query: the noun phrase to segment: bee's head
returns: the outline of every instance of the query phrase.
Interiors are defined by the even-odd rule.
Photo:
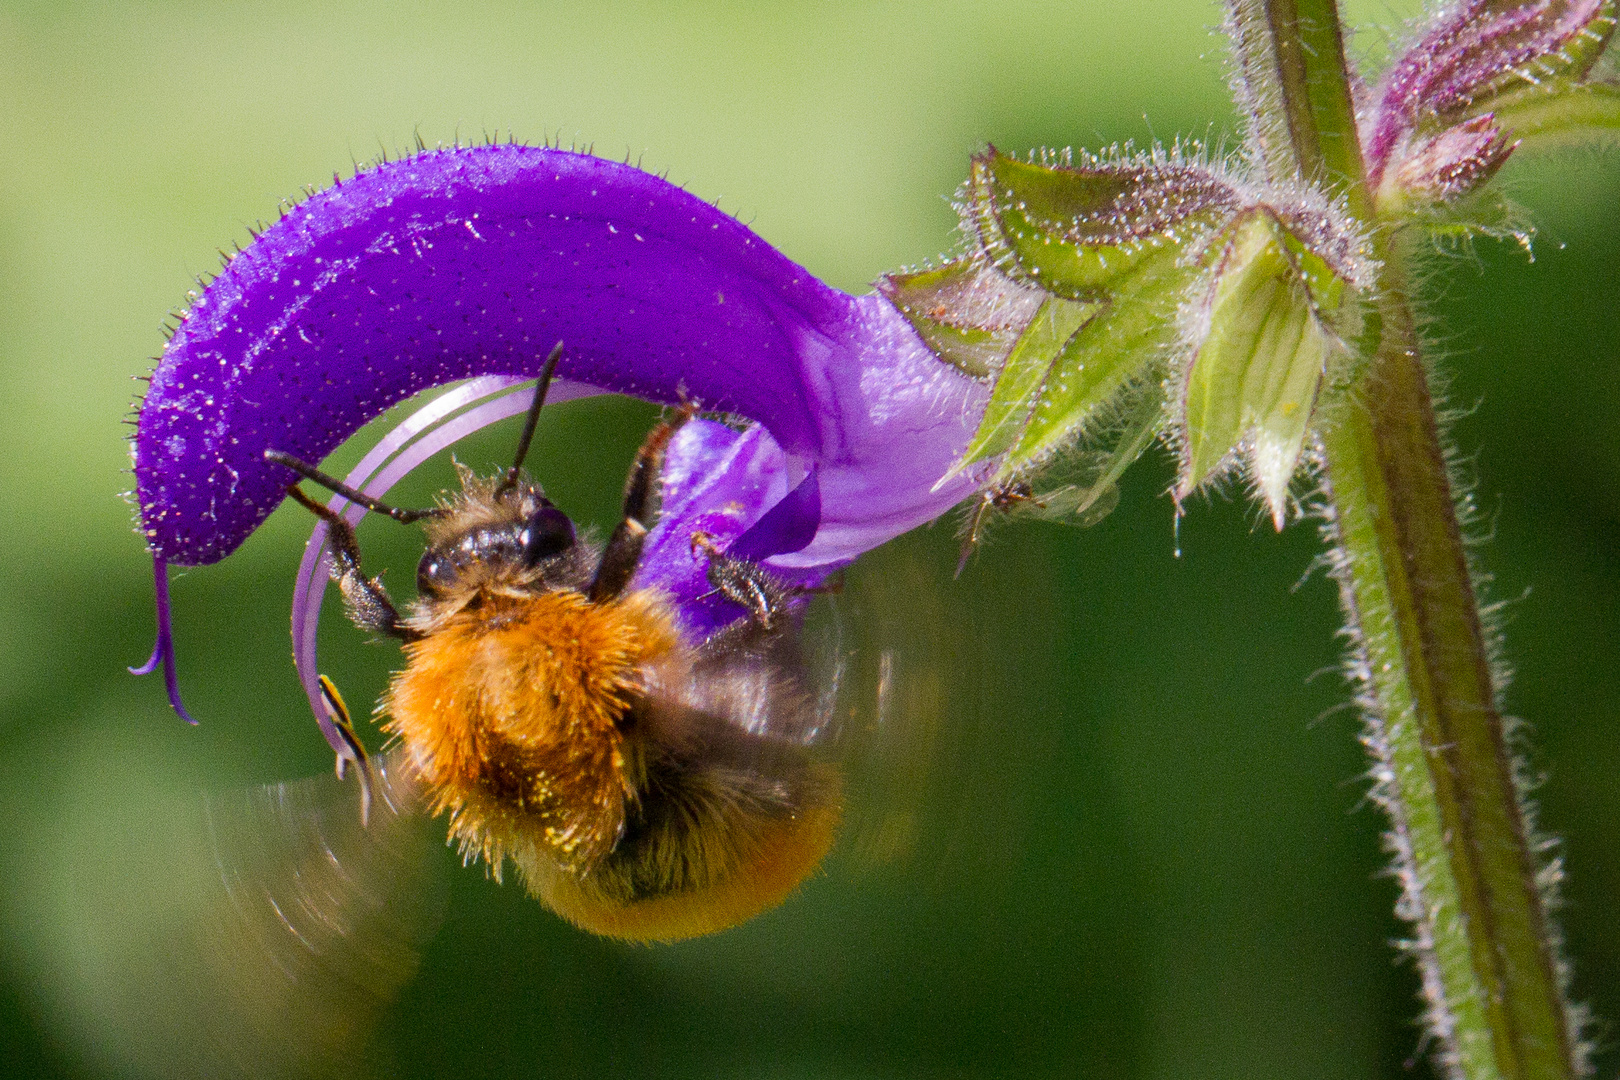
[[[510,485],[474,481],[466,484],[461,497],[447,507],[445,513],[428,523],[429,543],[418,565],[417,586],[422,597],[436,599],[502,577],[525,576],[552,560],[574,552],[577,536],[572,520],[545,497],[540,486],[525,479]]]

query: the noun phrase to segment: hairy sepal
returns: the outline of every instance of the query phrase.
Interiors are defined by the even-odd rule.
[[[1301,457],[1315,400],[1336,343],[1347,289],[1363,290],[1374,276],[1365,238],[1339,205],[1306,185],[1265,185],[1176,151],[1109,158],[1043,154],[1038,161],[1013,158],[991,149],[975,159],[959,205],[973,250],[939,268],[888,277],[878,285],[941,359],[974,376],[994,380],[978,429],[948,477],[978,466],[987,491],[1040,490],[1042,472],[1079,446],[1103,453],[1111,436],[1118,442],[1099,494],[1173,417],[1184,466],[1178,493],[1184,496],[1246,449],[1263,496],[1279,526],[1285,516],[1287,485]],[[1164,409],[1167,389],[1180,394],[1170,410]],[[1202,350],[1202,370],[1190,372]]]
[[[1161,154],[1107,160],[1087,155],[1076,167],[1067,155],[1024,161],[991,150],[975,158],[961,204],[964,227],[976,249],[975,257],[1015,284],[1046,296],[1001,363],[986,413],[956,469],[996,458],[995,483],[1011,482],[1082,439],[1120,393],[1149,379],[1174,343],[1175,314],[1202,274],[1191,252],[1242,207],[1242,189],[1214,168]]]
[[[1019,284],[988,265],[984,260],[970,256],[953,260],[938,267],[887,275],[877,282],[877,289],[902,313],[934,353],[970,377],[981,380],[994,377],[1042,305],[1046,294],[1039,289]]]
[[[1256,207],[1236,217],[1211,250],[1212,267],[1202,297],[1188,313],[1188,333],[1194,344],[1177,405],[1176,429],[1182,455],[1175,495],[1180,500],[1228,468],[1240,454],[1246,458],[1259,493],[1279,530],[1287,520],[1289,484],[1303,453],[1312,416],[1332,357],[1343,347],[1324,313],[1337,312],[1345,301],[1346,283],[1323,259],[1309,251],[1267,207]]]

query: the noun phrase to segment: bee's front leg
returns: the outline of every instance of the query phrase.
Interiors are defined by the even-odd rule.
[[[627,477],[623,502],[623,517],[610,536],[588,591],[589,598],[594,604],[614,599],[626,588],[634,574],[648,533],[652,529],[658,481],[666,448],[673,435],[696,411],[689,403],[678,410],[672,419],[659,422],[649,433],[638,452]]]
[[[418,640],[423,636],[405,623],[380,580],[366,577],[360,570],[360,553],[354,529],[342,516],[307,496],[296,484],[287,488],[289,496],[326,522],[336,561],[333,577],[343,595],[348,616],[358,628],[407,642]]]

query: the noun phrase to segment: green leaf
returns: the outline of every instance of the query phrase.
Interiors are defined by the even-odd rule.
[[[1183,461],[1176,496],[1183,499],[1218,470],[1245,439],[1255,479],[1279,529],[1286,519],[1288,485],[1300,457],[1319,387],[1335,338],[1325,329],[1286,231],[1273,213],[1259,207],[1242,215],[1229,229],[1209,291],[1208,330],[1195,355],[1187,377],[1182,404]]]

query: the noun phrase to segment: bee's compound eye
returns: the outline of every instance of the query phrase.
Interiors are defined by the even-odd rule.
[[[453,584],[460,568],[454,561],[445,557],[445,553],[435,548],[429,548],[421,557],[417,570],[417,590],[420,595],[439,595],[449,586]]]
[[[561,554],[574,546],[576,537],[573,523],[565,514],[547,501],[528,518],[521,536],[525,565],[533,566],[544,559]]]

